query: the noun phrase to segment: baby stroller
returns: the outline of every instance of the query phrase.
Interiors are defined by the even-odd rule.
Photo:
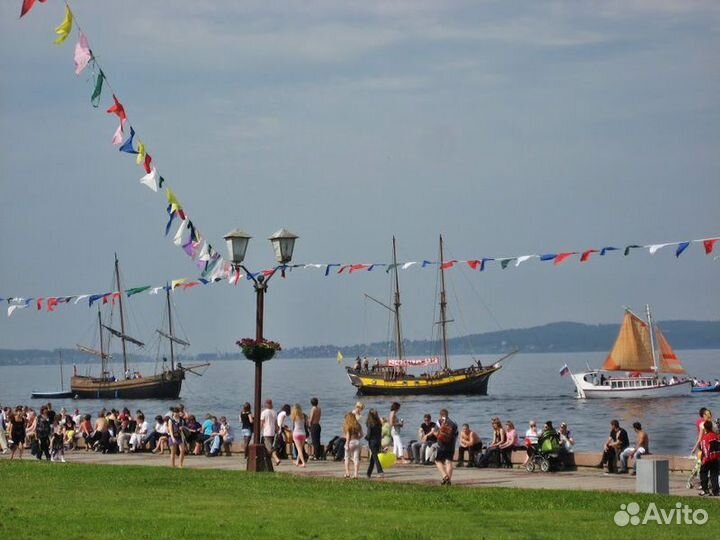
[[[528,472],[533,472],[538,468],[543,472],[548,472],[554,469],[556,470],[564,467],[564,461],[561,455],[562,448],[557,433],[553,431],[550,433],[543,433],[540,437],[538,441],[537,447],[530,447],[531,456],[526,463],[526,468]]]

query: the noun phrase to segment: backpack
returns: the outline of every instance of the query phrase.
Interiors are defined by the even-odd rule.
[[[711,462],[720,460],[720,435],[712,433],[713,436],[708,438],[709,440],[702,439],[701,446],[703,454],[703,464]]]
[[[448,418],[439,429],[437,436],[438,442],[443,445],[450,445],[454,439],[455,435],[455,426]]]

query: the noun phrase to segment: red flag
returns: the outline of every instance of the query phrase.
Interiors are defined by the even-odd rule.
[[[355,264],[351,266],[350,269],[349,273],[359,270],[367,269],[369,266],[370,265],[362,264]]]
[[[105,112],[117,115],[121,121],[123,125],[127,119],[127,117],[123,106],[118,100],[114,94],[113,95],[114,104]]]
[[[152,161],[152,157],[148,154],[146,152],[144,163],[144,166],[146,173],[150,174],[152,169],[151,165]]]
[[[32,9],[34,5],[36,0],[23,0],[23,5],[22,3],[20,18],[21,18],[25,15]],[[42,3],[44,3],[47,1],[45,0],[38,0]]]
[[[593,253],[598,253],[598,250],[594,249],[592,249],[586,251],[582,253],[580,260],[580,262],[587,262]]]
[[[36,302],[37,310],[42,310],[43,300],[43,298],[38,298]]]
[[[482,261],[478,260],[468,260],[467,263],[473,270],[477,270],[482,265]]]
[[[444,263],[441,268],[443,269],[443,270],[452,268],[457,262],[456,260],[452,260]]]
[[[58,303],[58,299],[54,297],[51,297],[47,299],[47,311],[53,312],[55,311],[55,307]]]
[[[714,246],[718,239],[712,239],[710,240],[704,240],[703,243],[706,255],[707,254],[709,254],[713,252]]]
[[[558,265],[570,257],[576,254],[578,252],[564,252],[566,253],[561,253],[557,254],[554,261],[553,265]]]
[[[180,286],[184,289],[188,289],[196,286],[200,284],[200,282],[198,281],[187,283]]]

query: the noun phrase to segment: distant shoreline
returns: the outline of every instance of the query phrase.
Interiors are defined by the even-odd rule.
[[[558,322],[529,328],[507,330],[456,337],[449,340],[449,348],[453,355],[505,354],[516,349],[521,353],[543,354],[558,353],[605,352],[610,350],[617,334],[619,324],[590,325],[571,322]],[[659,324],[675,350],[709,350],[720,349],[720,321],[666,321]],[[367,344],[342,345],[330,344],[288,348],[279,353],[278,358],[335,358],[340,351],[347,360],[360,356],[384,358],[394,349],[394,345],[386,341]],[[28,349],[0,349],[0,365],[50,365],[57,364],[61,352],[65,366],[97,363],[97,359],[74,349],[64,349],[50,350]],[[181,355],[176,358],[183,363],[243,359],[239,350],[230,352],[201,353],[194,355]],[[437,343],[429,340],[404,340],[404,349],[407,355],[416,356],[438,355],[439,351]],[[145,355],[129,355],[132,363],[155,363],[155,359]]]

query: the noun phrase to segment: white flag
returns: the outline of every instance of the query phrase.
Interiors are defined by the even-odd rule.
[[[158,185],[159,175],[155,167],[152,167],[151,172],[147,174],[140,179],[140,183],[144,184],[150,189],[155,192],[159,191],[158,190]]]
[[[516,267],[520,265],[522,263],[536,256],[534,255],[524,255],[526,256],[521,256],[517,258],[515,265]]]

